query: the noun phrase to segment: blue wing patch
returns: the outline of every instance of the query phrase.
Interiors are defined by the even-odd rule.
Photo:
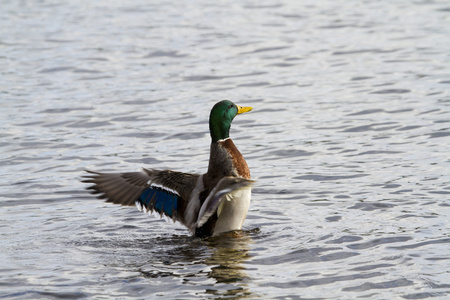
[[[161,214],[165,214],[167,216],[173,219],[177,212],[178,207],[178,203],[180,196],[174,192],[163,188],[158,186],[151,186],[146,189],[142,193],[138,200],[136,200],[136,205],[139,210],[143,210],[146,212],[151,212],[155,211]]]

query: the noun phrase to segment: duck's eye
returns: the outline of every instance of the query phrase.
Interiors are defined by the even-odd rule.
[[[232,108],[233,106],[233,104],[230,104],[228,107],[228,109]]]

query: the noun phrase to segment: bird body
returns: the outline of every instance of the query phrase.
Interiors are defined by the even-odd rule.
[[[201,175],[167,170],[161,170],[145,169],[141,172],[115,173],[102,173],[89,171],[84,182],[94,184],[89,187],[93,194],[100,194],[98,198],[107,200],[105,201],[127,206],[136,205],[139,210],[151,213],[155,211],[183,224],[195,235],[201,237],[213,236],[228,231],[241,229],[249,208],[251,195],[251,186],[253,182],[250,178],[250,172],[245,160],[229,136],[229,132],[232,120],[238,114],[250,111],[252,107],[240,107],[228,100],[224,100],[217,103],[211,111],[209,123],[211,137],[210,158],[207,172]]]

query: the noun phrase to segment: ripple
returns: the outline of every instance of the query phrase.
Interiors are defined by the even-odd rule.
[[[68,113],[76,111],[82,111],[93,110],[93,108],[91,107],[72,107],[68,108],[58,108],[46,109],[42,111],[41,111],[37,113],[46,114],[55,114]]]
[[[354,175],[343,175],[339,176],[323,175],[307,175],[292,177],[295,179],[303,180],[322,181],[336,181],[340,180],[358,178],[362,177],[369,176],[368,174],[356,174]]]
[[[375,49],[361,49],[357,50],[341,51],[336,51],[331,54],[334,55],[350,55],[368,53],[376,53],[374,54],[381,53],[389,53],[399,51],[397,50],[389,50],[377,49],[373,48]]]
[[[396,205],[389,203],[368,202],[367,202],[363,202],[365,203],[358,203],[348,208],[349,209],[358,209],[364,211],[371,211],[389,208],[395,207]]]
[[[267,73],[265,72],[254,72],[252,73],[248,73],[233,75],[225,75],[221,76],[215,75],[200,75],[183,77],[185,81],[197,81],[214,80],[218,80],[230,78],[235,78],[253,76],[262,75]]]
[[[340,244],[345,243],[358,241],[363,239],[362,237],[356,236],[343,236],[339,238],[334,240],[327,241],[327,244]]]
[[[185,54],[179,54],[179,51],[154,51],[143,57],[146,58],[163,57],[178,58],[182,58],[188,56]]]
[[[80,128],[92,128],[109,126],[112,124],[108,121],[102,121],[92,122],[85,120],[81,121],[73,122],[71,122],[65,126],[67,127]],[[49,125],[47,126],[52,127],[58,126],[60,125],[58,122],[57,124]]]
[[[321,254],[324,252],[336,250],[340,250],[340,248],[312,248],[308,249],[303,249],[297,250],[278,256],[271,256],[270,261],[265,259],[264,264],[269,265],[274,265],[288,263],[303,263],[324,261],[328,261],[344,259],[350,257],[359,255],[358,253],[354,252],[339,251],[328,254]],[[252,264],[257,264],[262,262],[259,259],[252,260]]]
[[[349,274],[351,275],[335,276],[330,276],[323,278],[318,279],[302,280],[295,280],[284,283],[270,283],[264,284],[264,286],[280,288],[287,288],[287,289],[295,287],[308,287],[315,286],[326,285],[338,282],[349,282],[358,279],[365,279],[377,277],[385,275],[385,273],[377,272],[367,273],[363,274],[359,273]]]
[[[53,68],[46,68],[39,71],[41,73],[55,73],[60,72],[69,71],[74,69],[74,67],[55,67]]]
[[[446,292],[424,292],[420,293],[415,293],[402,296],[402,298],[407,299],[423,299],[441,297],[445,297],[450,293]]]
[[[391,237],[375,239],[372,240],[364,243],[357,243],[349,245],[346,246],[351,249],[358,250],[368,249],[374,247],[376,247],[383,244],[387,244],[403,242],[413,239],[412,237],[408,237],[401,236],[397,237]]]
[[[288,149],[286,150],[277,150],[266,153],[269,155],[273,155],[285,158],[290,158],[306,156],[310,156],[315,154],[314,152],[310,152],[302,150]]]
[[[398,124],[395,122],[387,122],[383,123],[377,123],[366,125],[362,125],[349,128],[346,129],[341,132],[356,132],[375,131],[384,131],[393,129],[401,127],[400,125],[391,125],[392,124]],[[389,126],[379,127],[383,125],[390,125],[392,126]]]
[[[408,249],[412,249],[433,244],[445,244],[450,243],[450,238],[443,238],[445,239],[440,239],[432,240],[424,242],[413,244],[398,246],[391,246],[390,248],[398,250]]]
[[[415,283],[413,281],[405,279],[395,279],[397,280],[386,281],[377,283],[367,282],[357,286],[343,288],[343,290],[348,291],[367,291],[375,289],[390,289],[398,287],[407,286],[413,285]]]
[[[267,52],[281,50],[291,48],[288,46],[280,46],[276,47],[269,47],[259,48],[252,51],[240,53],[241,54],[251,54],[256,53]]]
[[[77,292],[68,293],[60,292],[48,292],[32,290],[30,291],[31,290],[23,292],[10,294],[5,294],[5,298],[19,297],[20,298],[24,297],[27,298],[30,296],[34,298],[35,297],[41,298],[41,297],[45,298],[66,299],[79,299],[88,297],[87,293]]]
[[[412,91],[408,89],[382,89],[384,90],[380,90],[372,92],[370,93],[372,94],[400,94],[409,93]]]
[[[429,138],[438,138],[450,136],[450,132],[444,131],[440,132],[436,132],[429,134],[428,133]]]

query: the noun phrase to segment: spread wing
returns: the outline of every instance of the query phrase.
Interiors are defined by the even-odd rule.
[[[255,182],[254,181],[239,177],[225,177],[221,179],[211,191],[206,199],[203,203],[200,209],[196,223],[196,227],[198,228],[204,225],[208,220],[217,210],[220,204],[223,200],[225,195],[229,193],[251,185]]]
[[[88,188],[92,194],[98,194],[98,199],[106,199],[106,202],[128,206],[136,205],[141,211],[150,212],[156,211],[161,215],[163,214],[175,221],[179,221],[184,224],[184,211],[193,188],[195,185],[200,175],[172,171],[168,170],[155,170],[143,169],[143,172],[116,173],[103,173],[88,171],[89,175],[84,176],[83,182],[94,184]]]

